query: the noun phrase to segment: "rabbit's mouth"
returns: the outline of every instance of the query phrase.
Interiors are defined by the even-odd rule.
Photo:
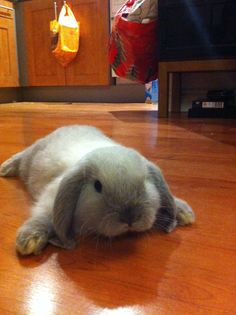
[[[114,237],[125,234],[130,231],[131,231],[128,225],[126,224],[119,224],[114,227],[114,223],[113,225],[108,225],[103,229],[97,232],[100,234],[106,237]]]
[[[111,229],[107,229],[104,231],[102,231],[102,234],[107,237],[114,237],[126,234],[133,233],[142,232],[151,228],[152,227],[146,226],[147,227],[142,226],[130,225],[130,226],[127,224],[122,224],[118,226],[117,227],[116,229],[112,228]]]
[[[114,222],[105,222],[104,224],[100,225],[98,231],[97,229],[98,234],[104,235],[106,237],[114,237],[131,232],[132,233],[136,232],[134,233],[144,232],[151,229],[153,225],[155,220],[155,216],[153,214],[153,216],[149,214],[150,215],[143,215],[139,217],[138,217],[132,222],[122,222],[118,221]]]

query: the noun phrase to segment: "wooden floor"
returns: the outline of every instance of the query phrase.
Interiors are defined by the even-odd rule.
[[[41,256],[22,258],[16,255],[14,245],[16,230],[28,216],[31,201],[22,184],[15,178],[8,179],[0,178],[0,310],[0,314],[35,315],[58,315],[83,314],[88,315],[185,314],[236,314],[236,122],[228,120],[189,120],[185,118],[157,119],[155,109],[152,105],[132,104],[128,105],[116,104],[79,105],[36,104],[22,104],[0,105],[0,162],[27,146],[40,137],[60,126],[71,124],[91,124],[100,128],[108,135],[126,145],[134,147],[161,167],[174,194],[187,200],[195,210],[197,217],[196,223],[191,226],[177,229],[171,234],[156,233],[125,237],[109,243],[92,239],[82,241],[76,250],[68,251],[49,246]]]

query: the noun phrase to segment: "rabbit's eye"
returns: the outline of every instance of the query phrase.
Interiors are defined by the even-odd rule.
[[[100,181],[98,180],[96,180],[94,184],[95,190],[99,193],[103,192],[102,191],[102,185]]]

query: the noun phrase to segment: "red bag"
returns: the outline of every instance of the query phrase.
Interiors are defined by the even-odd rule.
[[[129,13],[130,0],[117,12],[117,13],[114,19],[110,40],[109,57],[109,62],[118,77],[123,77],[137,81],[141,83],[146,83],[156,79],[158,74],[158,56],[157,33],[157,19],[146,24],[131,22],[123,18],[122,15]]]

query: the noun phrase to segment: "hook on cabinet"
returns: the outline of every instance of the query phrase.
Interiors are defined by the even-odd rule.
[[[54,9],[55,19],[56,21],[58,16],[57,13],[57,7],[58,9],[57,3],[58,2],[54,1]]]

